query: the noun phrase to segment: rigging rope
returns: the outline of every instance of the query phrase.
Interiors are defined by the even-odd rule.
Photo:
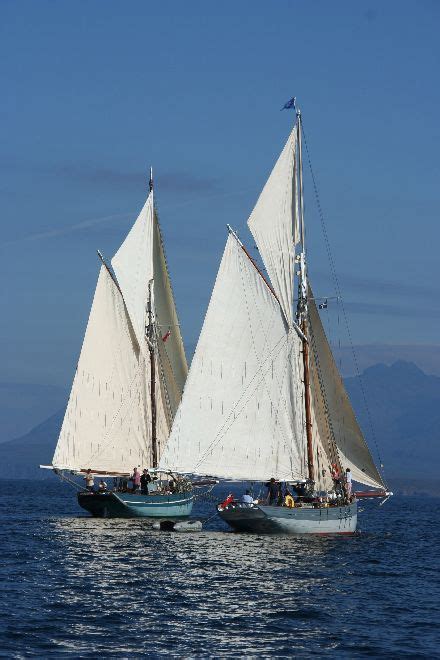
[[[366,410],[372,438],[374,442],[382,474],[384,478],[383,463],[379,448],[370,410],[368,404],[364,385],[358,364],[357,355],[354,346],[343,299],[332,253],[324,216],[320,200],[317,183],[314,173],[304,127],[304,123],[302,119],[302,129],[309,167],[317,206],[324,238],[325,245],[336,293],[339,298],[344,319],[346,330],[348,336],[356,373],[360,387],[364,404]]]

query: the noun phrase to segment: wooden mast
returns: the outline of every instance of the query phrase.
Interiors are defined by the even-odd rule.
[[[152,288],[153,280],[150,280],[148,287],[149,294],[148,301],[148,342],[150,358],[150,388],[151,410],[151,432],[152,454],[152,467],[157,469],[158,465],[157,429],[157,416],[156,393],[156,370],[155,347],[155,335],[153,321],[152,296]],[[150,168],[150,176],[149,183],[150,195],[153,191],[153,185],[152,168]],[[154,213],[154,204],[153,211]]]
[[[297,109],[297,127],[298,149],[299,198],[300,224],[302,251],[300,255],[300,274],[298,308],[298,314],[303,336],[302,345],[304,380],[306,431],[308,475],[310,480],[315,481],[315,474],[313,456],[312,427],[311,414],[310,380],[309,363],[309,348],[307,326],[307,281],[305,251],[304,201],[303,198],[303,178],[302,155],[301,122],[301,112]]]

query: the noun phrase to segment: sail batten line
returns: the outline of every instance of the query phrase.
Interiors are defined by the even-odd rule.
[[[264,363],[259,362],[260,366],[238,400],[233,405],[227,418],[222,426],[218,431],[214,439],[194,466],[194,470],[196,470],[212,450],[223,438],[230,429],[238,417],[242,414],[255,391],[263,381],[268,398],[273,406],[273,402],[266,381],[266,376],[272,365],[269,364],[269,368],[263,369]],[[247,302],[247,296],[244,295],[247,314],[249,321],[249,327],[251,334],[252,344],[257,360],[259,359],[256,349],[250,319],[250,314]],[[242,401],[247,391],[260,372],[261,372],[261,377],[245,401]],[[277,344],[271,351],[266,359],[269,363]],[[276,417],[278,420],[279,413],[280,401],[275,407],[276,413]],[[287,368],[290,362],[286,360],[285,369],[282,382],[287,374]],[[241,269],[241,280],[244,293],[246,289],[243,279],[243,272]],[[288,447],[289,445],[283,431],[282,430],[285,446]],[[234,232],[231,232],[237,240],[238,244],[242,247],[240,242]],[[283,390],[281,381],[279,389],[281,401],[281,394]],[[287,402],[284,396],[284,407],[287,413]],[[235,413],[241,404],[241,408],[235,417]],[[289,334],[286,334],[285,338],[288,343]],[[281,345],[280,354],[283,347]],[[232,415],[232,421],[230,421]]]
[[[222,439],[233,424],[236,418],[234,417],[231,423],[225,428],[231,418],[235,413],[240,404],[241,404],[245,394],[249,387],[262,370],[263,365],[261,365],[260,369],[255,373],[248,386],[238,400],[234,403],[228,416],[224,423],[217,433],[214,439],[196,464],[195,469],[202,463],[206,456],[218,442]],[[249,394],[237,416],[238,417],[244,409],[254,393],[260,384],[265,378],[271,365],[267,366],[266,364],[266,370],[261,373],[261,378],[255,385],[254,389]],[[267,359],[268,362],[270,357],[271,357],[277,347],[277,344],[272,350]],[[286,340],[286,337],[281,337],[279,344],[283,339]]]
[[[114,414],[109,429],[102,439],[101,443],[94,453],[92,453],[89,459],[91,461],[98,457],[113,439],[111,435],[113,431],[117,418],[121,419],[120,413],[127,401],[127,395],[122,399],[118,408]],[[126,317],[127,323],[127,328],[125,328],[126,335],[130,342],[136,337],[130,333],[128,325],[130,322],[123,298],[122,293],[117,285],[107,266],[106,271],[109,276],[121,295],[121,299]],[[133,376],[125,392],[130,393],[132,387],[138,379],[139,374],[143,365],[141,357],[138,364],[138,367]],[[135,396],[131,398],[130,404],[127,408],[127,413],[122,419],[126,418],[132,409],[132,406],[137,397]],[[120,343],[118,348],[121,355],[122,355],[122,344]],[[136,389],[136,394],[140,394],[139,384]],[[146,447],[139,446],[140,449],[146,449]],[[113,375],[112,373],[111,378],[112,380]]]

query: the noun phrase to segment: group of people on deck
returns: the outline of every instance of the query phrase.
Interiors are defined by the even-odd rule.
[[[345,473],[341,474],[336,462],[331,467],[330,472],[333,482],[333,491],[316,493],[314,489],[314,482],[309,480],[292,484],[279,482],[273,476],[265,485],[267,492],[266,497],[262,500],[254,499],[251,491],[247,490],[238,501],[241,505],[250,506],[257,503],[273,506],[283,506],[291,508],[307,503],[311,503],[315,506],[335,506],[350,503],[352,499],[352,477],[350,468],[346,468]],[[237,501],[231,492],[220,506],[224,508],[230,504]]]
[[[114,488],[119,491],[138,493],[146,495],[152,492],[158,492],[172,494],[177,491],[176,483],[173,478],[167,483],[165,490],[163,487],[159,489],[156,485],[152,486],[152,482],[157,481],[157,476],[152,477],[148,469],[143,469],[142,474],[137,467],[133,467],[133,472],[127,481],[127,478],[120,479],[121,483]],[[95,492],[94,479],[91,469],[88,469],[84,477],[86,487],[89,492]],[[107,483],[101,478],[98,488],[98,492],[106,492],[108,489]]]

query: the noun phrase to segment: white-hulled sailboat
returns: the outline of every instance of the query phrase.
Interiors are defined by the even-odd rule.
[[[354,481],[371,487],[370,495],[387,496],[384,480],[376,467],[358,424],[328,344],[307,277],[302,170],[301,115],[297,110],[297,121],[248,221],[269,279],[262,274],[234,231],[228,225],[229,235],[182,398],[161,463],[171,469],[187,474],[210,475],[231,480],[266,481],[271,477],[297,493],[295,506],[275,506],[275,502],[231,503],[218,507],[219,516],[237,530],[245,531],[326,534],[352,534],[357,528],[357,500],[332,478],[349,468]],[[299,297],[294,307],[295,278]]]
[[[190,514],[193,503],[192,485],[189,481],[169,473],[157,474],[157,467],[171,428],[187,376],[187,362],[165,257],[159,222],[155,208],[152,175],[150,171],[150,193],[130,232],[108,265],[99,252],[101,267],[80,356],[61,430],[51,466],[60,476],[70,479],[69,474],[114,479],[115,488],[98,491],[81,488],[78,493],[79,504],[95,516],[121,517],[182,517]],[[148,486],[148,494],[125,487],[134,470],[150,469],[152,480]]]

